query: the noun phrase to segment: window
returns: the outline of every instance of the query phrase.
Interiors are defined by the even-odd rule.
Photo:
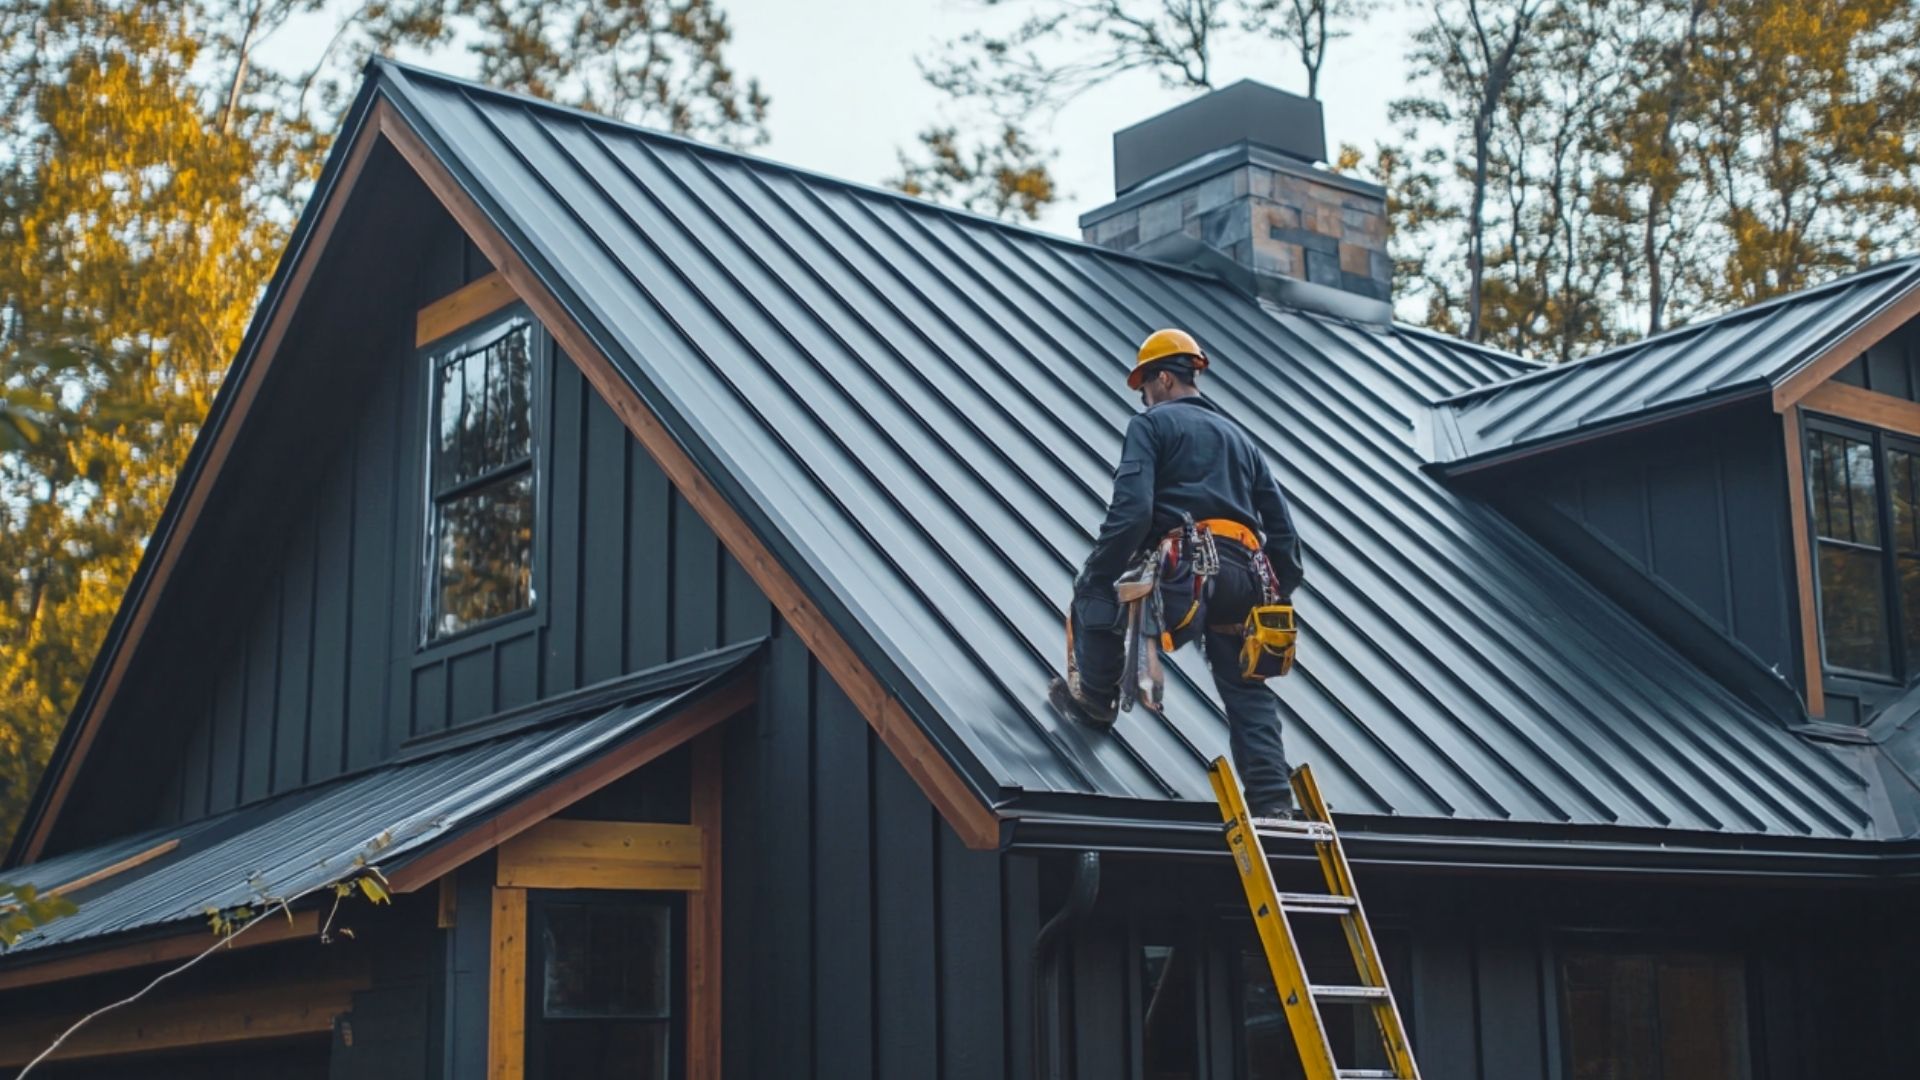
[[[1883,556],[1873,442],[1826,430],[1809,431],[1809,469],[1812,484],[1811,509],[1817,539],[1822,629],[1828,665],[1881,675],[1891,673],[1882,567]]]
[[[1192,944],[1142,944],[1137,955],[1141,975],[1140,1016],[1143,1080],[1189,1080],[1196,1075],[1201,1057],[1199,1039],[1200,1005],[1197,989],[1198,952]]]
[[[1689,953],[1629,953],[1584,951],[1567,954],[1562,963],[1563,1028],[1566,1034],[1569,1080],[1748,1080],[1751,1074],[1744,963],[1736,956]]]
[[[1920,675],[1920,444],[1883,432],[1818,420],[1809,422],[1806,434],[1809,509],[1815,542],[1821,628],[1826,666],[1839,674],[1908,681]]]
[[[533,415],[533,326],[524,320],[513,320],[434,359],[432,366],[432,441],[429,465],[430,510],[426,637],[429,642],[532,607],[533,600],[532,566],[535,505]]]
[[[538,922],[537,983],[530,987],[529,1076],[537,1080],[664,1080],[678,1075],[675,989],[678,985],[677,909],[669,899],[621,897],[577,899],[543,901]]]

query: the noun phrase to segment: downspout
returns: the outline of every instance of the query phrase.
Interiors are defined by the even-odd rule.
[[[1086,918],[1093,908],[1099,889],[1101,858],[1097,851],[1084,851],[1079,854],[1074,878],[1065,904],[1041,928],[1036,937],[1032,957],[1032,983],[1034,990],[1034,1023],[1033,1042],[1034,1080],[1057,1080],[1058,1073],[1054,1071],[1049,1033],[1050,1012],[1058,1013],[1060,993],[1049,993],[1049,984],[1057,974],[1053,968],[1058,942]]]

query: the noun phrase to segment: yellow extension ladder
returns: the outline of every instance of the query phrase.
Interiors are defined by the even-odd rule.
[[[1251,819],[1241,787],[1228,761],[1222,756],[1209,766],[1210,778],[1223,815],[1225,836],[1244,889],[1307,1080],[1418,1080],[1419,1074],[1405,1035],[1405,1031],[1337,833],[1310,770],[1303,764],[1289,778],[1303,816],[1301,820]],[[1354,986],[1314,984],[1309,980],[1287,915],[1339,917],[1361,982]],[[1335,1062],[1319,1006],[1330,1003],[1362,1005],[1371,1008],[1390,1067],[1386,1070],[1341,1068]],[[1326,893],[1278,893],[1262,842],[1263,838],[1312,843],[1329,889]]]

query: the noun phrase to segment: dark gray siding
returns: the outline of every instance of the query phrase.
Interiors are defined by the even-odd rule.
[[[536,550],[537,608],[525,617],[423,650],[417,647],[425,411],[424,361],[402,336],[388,334],[387,361],[374,368],[353,414],[342,418],[333,441],[313,446],[320,475],[291,513],[254,588],[237,590],[229,614],[245,631],[174,682],[197,708],[183,721],[184,741],[175,778],[162,797],[161,814],[188,820],[378,762],[407,738],[768,631],[772,609],[567,358],[549,349],[543,384],[542,528]],[[487,270],[449,227],[441,228],[415,294],[402,305],[408,313]]]
[[[1550,461],[1484,482],[1486,494],[1539,539],[1707,669],[1750,697],[1781,698],[1785,683],[1766,673],[1773,668],[1798,685],[1800,668],[1782,434],[1778,418],[1763,406],[1731,408],[1649,435],[1611,439],[1605,446],[1555,455]]]
[[[1550,882],[1493,876],[1466,878],[1385,873],[1361,867],[1358,880],[1424,1077],[1428,1080],[1570,1080],[1570,1036],[1561,981],[1564,961],[1573,952],[1736,956],[1743,966],[1753,1080],[1803,1080],[1897,1072],[1898,1034],[1919,1000],[1906,970],[1920,951],[1920,939],[1902,912],[1912,899],[1877,892],[1677,883]],[[1207,1080],[1295,1075],[1290,1060],[1244,1061],[1238,955],[1258,947],[1228,863],[1126,862],[1109,856],[1093,922],[1074,937],[1068,956],[1077,1077],[1141,1077],[1139,1026],[1147,990],[1138,974],[1141,944],[1179,942],[1198,949],[1207,964],[1196,1024],[1204,1031],[1192,1075]],[[1344,981],[1337,930],[1295,920],[1310,973],[1328,982]],[[1375,1039],[1362,1017],[1345,1026],[1330,1015],[1330,1037],[1344,1066],[1371,1067],[1362,1057]],[[1284,887],[1320,889],[1317,873],[1296,862],[1282,869]],[[1838,905],[1850,913],[1838,923],[1825,915]]]
[[[1040,907],[1032,861],[965,849],[840,690],[784,627],[773,641],[760,710],[728,731],[725,826],[727,1076],[734,1077],[928,1078],[932,1080],[1026,1076],[1030,1057],[1027,965]]]

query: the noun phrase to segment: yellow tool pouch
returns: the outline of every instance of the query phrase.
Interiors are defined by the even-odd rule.
[[[1297,639],[1293,606],[1282,604],[1268,604],[1252,607],[1242,630],[1244,637],[1241,655],[1242,678],[1260,680],[1287,675],[1293,665]]]

